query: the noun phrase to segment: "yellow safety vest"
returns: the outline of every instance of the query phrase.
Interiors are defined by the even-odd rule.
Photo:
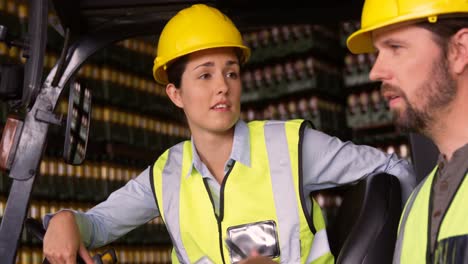
[[[333,263],[333,257],[330,252],[321,210],[317,203],[313,201],[313,216],[308,215],[304,199],[310,199],[302,196],[302,171],[300,167],[301,139],[308,122],[301,120],[285,121],[255,121],[248,124],[250,140],[251,165],[247,166],[236,161],[221,183],[219,214],[215,214],[210,191],[201,174],[195,169],[188,175],[192,167],[192,145],[190,141],[182,142],[166,151],[153,165],[151,177],[157,204],[172,240],[174,247],[172,257],[173,263],[193,263],[205,257],[216,263],[229,263],[231,258],[225,241],[229,227],[271,220],[276,224],[280,256],[273,260],[287,263]]]
[[[426,179],[414,190],[405,207],[400,223],[398,236],[393,263],[460,263],[461,252],[468,250],[468,209],[467,205],[468,197],[468,175],[467,173],[459,186],[446,212],[443,213],[442,219],[437,238],[437,243],[435,247],[435,256],[433,256],[430,247],[429,235],[430,229],[429,225],[431,216],[429,213],[430,206],[432,199],[431,194],[432,186],[437,170],[437,166]]]

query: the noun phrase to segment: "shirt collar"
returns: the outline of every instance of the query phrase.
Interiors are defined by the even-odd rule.
[[[440,170],[443,170],[448,164],[459,163],[461,167],[463,165],[468,155],[468,144],[465,144],[454,152],[450,161],[448,161],[445,155],[441,153],[439,155],[437,163]]]
[[[250,137],[249,130],[246,123],[240,120],[236,123],[234,133],[233,144],[231,152],[229,159],[226,164],[226,166],[234,161],[239,162],[246,166],[251,167],[250,150]],[[193,137],[191,138],[192,156],[192,165],[189,170],[186,176],[187,177],[191,175],[194,168],[204,177],[210,174],[207,168],[203,163],[200,158],[196,150]]]

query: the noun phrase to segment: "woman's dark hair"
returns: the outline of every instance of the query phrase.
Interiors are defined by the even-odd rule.
[[[440,17],[436,23],[431,23],[427,21],[421,22],[416,25],[429,31],[434,34],[434,40],[442,49],[446,56],[448,50],[450,39],[453,35],[463,28],[468,28],[468,18],[466,15],[462,16],[462,15],[455,17],[452,15],[449,17]]]
[[[166,70],[169,83],[170,83],[174,84],[176,88],[179,88],[181,84],[182,79],[182,75],[185,70],[188,60],[188,54],[177,59],[168,65],[167,70]]]
[[[182,78],[182,74],[184,73],[188,60],[188,55],[185,55],[178,58],[169,64],[166,71],[167,72],[168,82],[174,84],[175,87],[178,88],[181,86]],[[235,52],[239,62],[243,61],[243,54],[241,50],[237,48],[236,47]]]

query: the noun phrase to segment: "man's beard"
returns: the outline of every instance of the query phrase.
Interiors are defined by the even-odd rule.
[[[416,108],[409,101],[408,97],[399,87],[386,84],[382,84],[382,92],[387,91],[391,91],[400,97],[404,102],[406,109],[393,109],[393,119],[399,129],[404,132],[416,132],[427,135],[429,134],[438,117],[437,112],[446,108],[455,98],[457,90],[456,87],[456,83],[448,71],[448,62],[444,55],[439,60],[434,63],[430,74],[430,78],[425,81],[415,92],[415,98],[421,99],[423,104],[420,110]]]

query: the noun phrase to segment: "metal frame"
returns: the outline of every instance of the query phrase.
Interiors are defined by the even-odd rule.
[[[18,244],[29,203],[30,195],[32,190],[41,156],[44,148],[47,129],[48,125],[35,120],[35,113],[45,105],[42,98],[35,101],[32,109],[27,113],[21,133],[18,145],[12,147],[17,150],[10,171],[9,176],[13,181],[0,228],[0,258],[3,263],[14,263]],[[30,91],[23,94],[22,102],[27,106],[34,101],[35,92],[39,90],[42,73],[43,61],[47,36],[47,22],[48,4],[47,0],[30,0],[29,23],[28,27],[29,31],[29,59],[25,66],[24,89]]]
[[[32,107],[27,113],[9,176],[13,181],[0,229],[0,258],[3,263],[15,263],[17,249],[29,204],[29,200],[45,146],[48,129],[50,124],[57,124],[57,120],[54,116],[53,111],[64,88],[83,63],[93,54],[100,49],[116,41],[138,35],[148,35],[161,30],[164,25],[161,21],[142,16],[139,20],[135,17],[131,24],[122,24],[103,27],[78,39],[68,50],[64,61],[59,60],[48,75]],[[38,4],[33,7],[42,10],[47,10],[47,0],[30,0]],[[63,66],[63,73],[59,74],[57,86],[52,86],[53,80],[57,78],[56,71]],[[46,38],[45,34],[35,34],[33,38]],[[44,57],[44,52],[37,54]],[[47,115],[51,118],[43,118]],[[29,71],[29,76],[33,73]]]

